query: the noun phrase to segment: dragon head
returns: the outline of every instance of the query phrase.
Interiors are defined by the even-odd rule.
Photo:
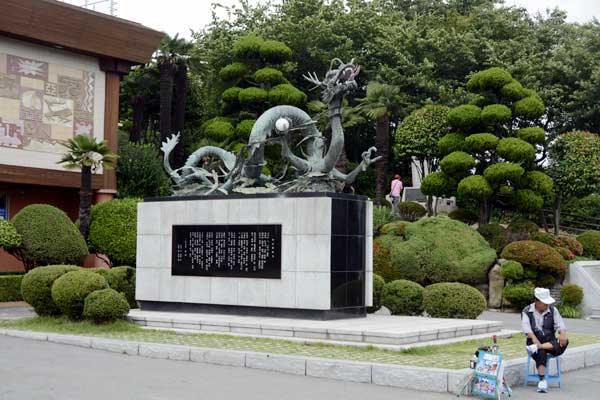
[[[323,101],[329,104],[335,99],[341,101],[345,94],[357,88],[357,84],[354,78],[360,73],[360,66],[355,65],[353,58],[349,63],[345,63],[337,58],[335,58],[331,61],[329,70],[326,74],[324,80],[320,81],[315,73],[304,75],[304,78],[315,85],[314,89],[320,87],[322,90],[322,97]]]

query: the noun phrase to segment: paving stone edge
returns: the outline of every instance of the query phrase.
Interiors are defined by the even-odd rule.
[[[143,357],[205,363],[259,369],[284,373],[302,375],[349,382],[360,382],[428,392],[443,392],[458,393],[472,372],[470,369],[457,370],[374,363],[357,362],[342,360],[221,349],[118,340],[100,337],[73,335],[6,329],[0,329],[0,335],[33,340],[50,342]],[[561,371],[566,372],[600,365],[600,344],[592,344],[571,349],[562,356]],[[505,375],[510,386],[524,383],[526,357],[507,361]]]

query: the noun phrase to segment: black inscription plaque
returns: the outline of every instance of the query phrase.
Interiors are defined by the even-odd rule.
[[[174,225],[172,239],[172,275],[258,278],[281,279],[281,225]]]

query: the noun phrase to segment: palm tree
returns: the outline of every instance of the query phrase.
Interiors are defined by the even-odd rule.
[[[378,155],[382,156],[381,160],[376,163],[376,204],[383,204],[384,198],[386,191],[386,177],[389,159],[389,146],[390,124],[395,119],[399,112],[402,103],[403,103],[399,88],[395,86],[374,82],[372,82],[367,85],[366,97],[358,100],[359,104],[356,109],[365,115],[370,119],[375,121],[375,126],[376,132],[375,143],[378,150]]]
[[[116,162],[118,156],[110,151],[105,141],[97,142],[95,138],[87,135],[77,135],[73,139],[69,139],[67,146],[68,152],[61,159],[58,163],[63,165],[67,168],[77,168],[81,169],[81,182],[79,211],[80,231],[83,237],[87,240],[89,233],[91,218],[92,194],[92,174],[101,167],[105,170],[112,168]]]

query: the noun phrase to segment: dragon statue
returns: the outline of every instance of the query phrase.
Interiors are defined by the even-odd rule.
[[[354,170],[345,175],[334,167],[344,148],[344,134],[342,126],[342,110],[343,100],[346,95],[357,88],[355,78],[361,69],[352,62],[345,63],[336,58],[331,62],[329,71],[321,82],[315,73],[303,77],[322,90],[322,99],[327,104],[332,131],[329,146],[325,137],[316,127],[315,121],[304,111],[296,107],[284,105],[272,107],[263,113],[256,121],[251,131],[248,143],[237,155],[218,147],[206,146],[200,148],[190,155],[183,167],[173,170],[170,165],[169,156],[179,141],[179,134],[171,136],[162,145],[164,167],[174,183],[173,188],[174,195],[202,195],[238,193],[275,192],[332,192],[341,191],[345,185],[353,183],[359,173],[382,157],[371,157],[377,151],[374,146],[362,153],[362,161]],[[296,170],[295,179],[284,181],[286,173],[280,179],[262,174],[265,164],[265,147],[272,144],[280,144],[282,149],[282,158]],[[208,169],[209,160],[220,160],[218,168]],[[299,147],[302,156],[296,155],[292,149]]]

